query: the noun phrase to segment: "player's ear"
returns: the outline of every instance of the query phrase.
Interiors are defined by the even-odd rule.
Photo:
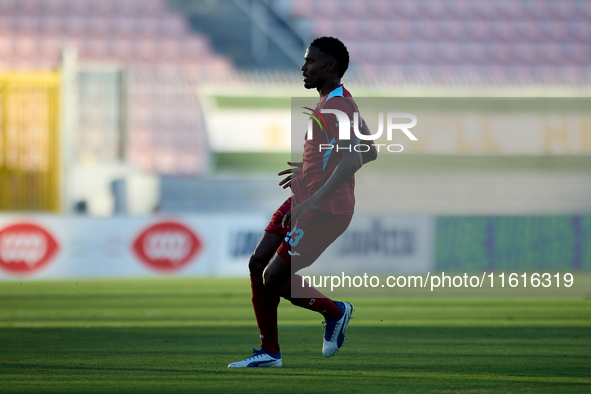
[[[327,62],[326,67],[327,72],[332,73],[337,73],[337,66],[336,61],[332,61],[332,60]]]

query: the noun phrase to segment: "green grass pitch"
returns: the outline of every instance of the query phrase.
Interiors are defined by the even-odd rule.
[[[226,364],[249,356],[252,347],[258,347],[258,334],[250,302],[249,281],[245,279],[163,279],[159,280],[92,280],[43,282],[31,281],[0,283],[0,393],[79,392],[89,393],[110,392],[143,393],[244,392],[435,393],[591,393],[591,299],[352,299],[357,311],[348,329],[346,345],[332,358],[321,356],[322,317],[282,301],[279,311],[280,338],[284,367],[277,369],[228,369]]]

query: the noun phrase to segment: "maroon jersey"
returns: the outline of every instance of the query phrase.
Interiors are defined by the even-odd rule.
[[[303,163],[301,174],[291,182],[291,188],[297,205],[306,200],[325,184],[341,160],[342,152],[337,152],[336,146],[339,135],[338,119],[334,114],[320,113],[320,109],[335,109],[345,112],[351,121],[351,128],[354,117],[354,113],[359,111],[350,93],[342,85],[340,85],[328,94],[322,97],[314,109],[313,115],[318,119],[322,127],[314,119],[312,128],[313,139],[306,138],[304,146]],[[317,206],[317,210],[333,214],[340,214],[353,215],[355,199],[354,194],[354,175],[334,193],[324,200]],[[354,136],[353,130],[350,129],[350,135]],[[324,144],[321,151],[320,144]],[[328,149],[331,144],[334,148]]]

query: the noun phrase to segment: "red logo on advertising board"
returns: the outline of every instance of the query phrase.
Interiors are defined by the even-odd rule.
[[[59,248],[55,239],[44,229],[38,225],[27,223],[20,223],[6,227],[0,231],[0,267],[12,273],[19,274],[25,274],[33,272],[46,265],[55,255]]]
[[[161,222],[146,229],[140,234],[133,244],[133,249],[142,262],[152,268],[163,271],[169,271],[176,270],[188,264],[202,249],[202,244],[199,239],[192,230],[181,224],[174,222]]]

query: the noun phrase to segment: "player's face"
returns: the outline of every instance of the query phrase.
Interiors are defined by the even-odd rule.
[[[323,86],[327,79],[328,75],[327,70],[327,66],[334,62],[331,61],[330,57],[325,54],[319,49],[311,45],[306,51],[305,56],[305,62],[301,69],[303,73],[304,88],[308,89],[319,88]]]

